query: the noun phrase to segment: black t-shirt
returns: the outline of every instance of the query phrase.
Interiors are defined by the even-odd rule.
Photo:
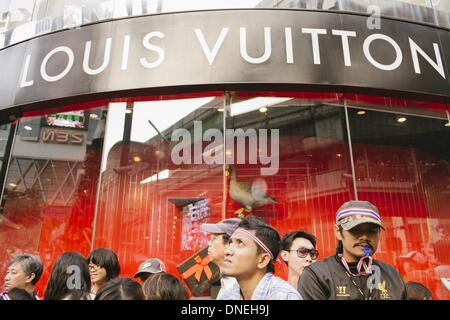
[[[337,256],[332,256],[306,267],[299,280],[298,289],[304,300],[363,300],[367,299],[378,300],[406,300],[406,287],[399,273],[396,269],[389,265],[373,259],[373,271],[372,275],[362,276],[353,276],[349,274]],[[356,264],[349,264],[350,270],[355,274]]]

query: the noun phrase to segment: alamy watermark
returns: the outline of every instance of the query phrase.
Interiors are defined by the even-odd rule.
[[[79,266],[77,265],[71,265],[67,267],[66,273],[71,275],[67,278],[66,284],[68,289],[71,290],[80,290],[81,288],[81,270]]]
[[[216,128],[207,129],[203,134],[202,121],[194,121],[193,137],[189,130],[182,128],[176,129],[172,132],[171,141],[180,141],[172,148],[171,157],[172,162],[177,165],[184,164],[225,164],[246,164],[261,164],[260,171],[261,175],[274,175],[278,173],[279,167],[279,129],[257,129],[249,128],[245,130],[240,128],[236,129],[225,129],[225,139],[222,131]],[[211,142],[206,146],[203,150],[203,142]],[[225,142],[225,158],[223,154],[224,147],[223,142]],[[192,155],[192,140],[194,149]]]
[[[381,29],[381,9],[379,6],[375,5],[369,5],[367,8],[367,13],[371,14],[370,15],[367,19],[366,25],[369,30],[377,30]]]

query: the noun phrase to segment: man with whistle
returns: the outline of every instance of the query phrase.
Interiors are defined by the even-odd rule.
[[[334,229],[338,243],[336,254],[316,263],[306,267],[298,283],[298,290],[305,300],[401,300],[406,299],[406,287],[399,273],[394,267],[374,259],[373,256],[377,250],[379,245],[381,229],[384,229],[377,207],[367,201],[348,201],[339,208],[336,214],[336,222]]]

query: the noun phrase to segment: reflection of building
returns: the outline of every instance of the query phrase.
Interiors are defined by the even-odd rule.
[[[85,124],[83,111],[50,115],[57,119],[63,119],[64,121],[52,121],[51,125],[47,121],[49,114],[29,121],[22,121],[17,133],[17,137],[11,155],[10,165],[8,173],[8,183],[7,188],[13,193],[22,193],[28,190],[41,190],[42,201],[54,205],[69,205],[73,200],[73,196],[86,172],[83,162],[86,157],[92,136],[98,121],[90,120],[90,125],[94,127],[87,131],[87,120]],[[78,126],[78,130],[74,128],[76,122]]]
[[[131,18],[104,22],[57,32],[12,45],[27,27],[7,31],[10,41],[0,52],[5,75],[0,80],[0,118],[3,124],[19,119],[0,131],[3,193],[0,229],[0,261],[7,261],[18,251],[38,252],[49,267],[61,252],[75,250],[87,255],[93,247],[110,247],[118,253],[124,275],[131,275],[142,261],[151,256],[162,257],[171,272],[207,242],[207,236],[199,233],[200,223],[230,217],[243,205],[229,197],[229,178],[223,162],[206,160],[244,157],[244,163],[235,163],[237,183],[261,182],[277,202],[254,208],[254,212],[283,232],[302,228],[317,235],[321,257],[335,252],[334,213],[343,202],[352,198],[367,199],[379,207],[386,227],[377,256],[399,268],[406,277],[427,284],[440,299],[447,296],[438,279],[445,275],[450,251],[444,237],[450,230],[448,114],[449,93],[448,72],[450,40],[442,13],[445,7],[433,8],[390,1],[381,11],[384,16],[430,23],[426,25],[384,18],[382,31],[367,31],[365,17],[348,12],[366,12],[368,1],[254,1],[259,8],[278,7],[284,10],[232,10],[177,13],[149,16],[149,1],[133,1],[121,14]],[[46,31],[119,16],[117,10],[93,1],[89,8],[74,5],[61,11]],[[261,174],[267,158],[276,162],[276,174]],[[153,1],[153,11],[169,12],[163,1]],[[175,155],[189,161],[175,162],[173,151],[183,141],[187,146]],[[226,138],[227,129],[237,135],[231,147]],[[273,138],[277,129],[277,139],[258,140],[264,133]],[[242,26],[243,17],[250,19],[249,26]],[[190,140],[173,138],[176,132]],[[346,38],[350,55],[345,57]],[[428,21],[430,11],[435,20]]]

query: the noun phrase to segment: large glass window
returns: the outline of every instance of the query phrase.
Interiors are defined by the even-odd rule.
[[[4,275],[8,263],[14,255],[25,252],[39,254],[44,264],[44,274],[38,286],[42,295],[52,265],[58,256],[65,251],[77,251],[86,255],[90,253],[98,177],[100,172],[101,150],[104,131],[105,113],[102,108],[61,112],[56,111],[40,116],[23,117],[19,122],[11,157],[2,201],[3,207],[0,224],[0,241],[2,245],[0,252],[0,274]]]
[[[240,163],[239,152],[242,145],[237,137],[234,145],[226,147],[232,155],[228,158],[228,163],[235,163],[228,175],[227,216],[233,216],[242,208],[252,207],[251,213],[263,218],[278,229],[281,234],[300,228],[317,235],[319,239],[318,248],[325,256],[334,253],[333,214],[342,203],[355,197],[351,172],[350,157],[342,95],[338,94],[289,94],[278,97],[257,96],[238,92],[236,101],[231,104],[229,115],[226,120],[227,128],[233,132],[248,131],[249,135],[253,131],[260,138],[268,135],[267,144],[263,139],[258,141],[257,150],[254,142],[249,138],[245,145],[245,150],[250,157],[256,151],[259,159],[254,163]],[[241,187],[249,184],[259,192],[251,192],[252,188],[244,195]],[[255,196],[260,193],[264,193],[265,197]]]
[[[448,292],[441,280],[449,277],[449,231],[450,127],[445,104],[393,98],[320,92],[237,92],[207,92],[191,94],[127,99],[103,105],[46,111],[42,114],[23,117],[18,123],[2,201],[4,208],[0,223],[0,276],[4,274],[7,262],[17,253],[28,252],[40,254],[46,269],[37,289],[43,292],[51,266],[59,254],[65,251],[79,251],[86,256],[92,248],[111,247],[118,255],[123,276],[132,276],[141,262],[150,257],[158,257],[166,263],[168,271],[183,279],[178,267],[187,259],[207,245],[208,235],[201,232],[201,223],[214,223],[222,219],[251,214],[260,217],[275,227],[281,235],[292,230],[305,230],[317,235],[320,259],[335,253],[336,241],[333,231],[336,210],[344,202],[353,199],[368,200],[378,206],[385,228],[376,258],[396,266],[407,281],[418,281],[432,289],[435,298],[448,299]],[[276,263],[277,276],[286,277],[285,265]]]
[[[356,186],[359,198],[370,201],[377,205],[382,215],[386,230],[377,257],[398,267],[405,281],[415,281],[424,284],[434,292],[434,298],[449,300],[450,296],[441,279],[450,277],[450,211],[448,207],[450,196],[450,147],[448,120],[421,117],[407,113],[385,112],[360,108],[353,108],[348,111],[354,157]]]
[[[219,96],[206,94],[198,98],[175,99],[129,103],[111,103],[108,109],[108,118],[104,145],[101,188],[99,195],[99,207],[96,222],[95,247],[109,246],[120,254],[123,273],[132,275],[139,264],[148,257],[163,257],[167,267],[172,272],[177,272],[176,266],[182,261],[207,244],[209,238],[201,232],[201,224],[207,221],[217,221],[222,218],[223,178],[223,164],[209,161],[213,157],[221,157],[223,142],[213,138],[214,147],[205,151],[204,147],[209,143],[203,139],[207,133],[213,131],[219,134],[223,133],[223,98],[219,92]]]

